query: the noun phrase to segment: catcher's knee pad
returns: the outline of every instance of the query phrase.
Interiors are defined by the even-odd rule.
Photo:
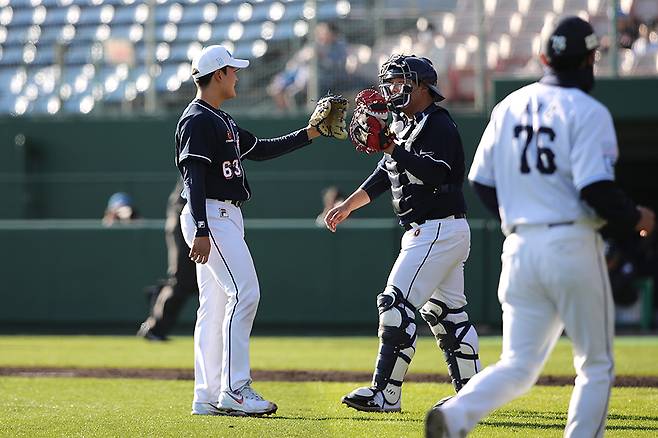
[[[375,374],[373,378],[373,385],[382,390],[389,402],[394,403],[399,396],[402,382],[415,351],[416,338],[415,309],[404,297],[402,293],[397,287],[390,285],[377,298],[377,302],[379,314],[379,329],[380,345]]]
[[[379,337],[389,344],[404,347],[410,344],[415,339],[416,329],[414,308],[404,297],[401,291],[396,286],[389,285],[377,298],[377,303],[379,314]]]
[[[439,348],[443,351],[453,385],[456,391],[460,390],[467,381],[480,370],[478,337],[476,331],[463,307],[451,310],[444,302],[431,298],[420,310],[421,315],[428,324],[437,341]]]

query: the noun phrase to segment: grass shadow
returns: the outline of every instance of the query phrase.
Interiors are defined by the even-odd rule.
[[[643,421],[651,421],[658,422],[658,416],[633,415],[619,414],[608,414],[608,420],[620,420]]]
[[[564,423],[532,423],[534,422],[524,423],[512,421],[498,421],[484,420],[479,423],[483,425],[498,427],[503,428],[510,428],[539,429],[555,429],[560,430],[564,429],[565,425]]]
[[[297,416],[274,416],[270,417],[263,417],[263,419],[270,420],[307,420],[316,421],[339,420],[369,421],[374,422],[390,421],[397,422],[419,423],[423,423],[425,419],[413,418],[377,417],[369,417],[363,416],[363,417],[333,416],[313,417]]]
[[[567,416],[565,412],[550,411],[542,412],[520,410],[509,412],[501,412],[494,414],[492,419],[481,421],[481,424],[497,427],[515,427],[527,429],[563,429],[566,425]],[[658,430],[658,426],[638,425],[618,425],[609,423],[605,426],[607,430],[614,430],[643,431]],[[608,414],[608,420],[635,421],[654,421],[658,422],[658,417],[654,416],[632,415]],[[515,421],[520,418],[553,420],[554,422],[545,423],[532,421],[523,423]],[[510,420],[501,419],[495,420],[496,417],[510,418]],[[560,423],[555,422],[556,420]]]
[[[505,412],[498,412],[491,416],[495,417],[501,416],[499,417],[522,418],[538,418],[552,420],[560,420],[566,422],[567,417],[566,412],[558,411],[538,411],[516,410]]]

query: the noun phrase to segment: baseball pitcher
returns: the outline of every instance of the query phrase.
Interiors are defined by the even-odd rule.
[[[260,139],[238,126],[232,117],[220,108],[224,101],[236,97],[237,71],[249,65],[249,61],[234,58],[224,46],[215,45],[204,48],[192,63],[192,76],[198,89],[196,97],[182,113],[176,129],[176,164],[183,178],[186,204],[181,214],[181,227],[190,251],[189,256],[195,262],[199,289],[199,305],[194,335],[195,381],[192,415],[262,415],[275,413],[278,406],[259,395],[251,386],[249,355],[249,339],[260,296],[259,285],[251,255],[244,239],[244,224],[240,206],[252,196],[242,163],[246,159],[261,161],[278,157],[307,145],[319,135],[343,139],[347,137],[344,120],[347,100],[338,96],[327,96],[319,101],[307,127],[275,139]]]

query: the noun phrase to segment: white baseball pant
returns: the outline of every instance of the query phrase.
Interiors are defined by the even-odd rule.
[[[400,253],[390,273],[387,284],[397,286],[403,293],[405,298],[417,309],[422,307],[432,296],[454,309],[467,305],[464,290],[463,266],[470,252],[470,229],[466,219],[437,219],[428,221],[405,232],[402,238]]]
[[[211,247],[208,263],[196,265],[199,290],[199,305],[194,334],[195,379],[194,402],[217,403],[221,391],[239,389],[250,381],[249,339],[260,296],[259,285],[252,258],[244,238],[244,224],[240,208],[228,203],[207,199],[206,206],[208,227],[210,231]],[[187,204],[181,214],[181,227],[187,244],[192,247],[196,226]]]
[[[570,403],[564,437],[603,437],[614,370],[612,343],[614,332],[613,301],[605,264],[602,239],[596,230],[584,224],[564,226],[521,226],[505,240],[502,257],[503,264],[498,292],[503,311],[503,346],[500,360],[473,377],[456,396],[442,406],[449,431],[457,436],[474,428],[477,422],[488,413],[528,391],[536,381],[547,358],[564,329],[573,342],[574,365],[577,376]]]

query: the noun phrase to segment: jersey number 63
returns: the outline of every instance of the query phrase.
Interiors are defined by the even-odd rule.
[[[243,173],[240,165],[240,161],[237,159],[230,161],[230,160],[222,162],[222,170],[223,174],[226,179],[230,179],[234,177],[234,176],[238,177],[242,176]]]

